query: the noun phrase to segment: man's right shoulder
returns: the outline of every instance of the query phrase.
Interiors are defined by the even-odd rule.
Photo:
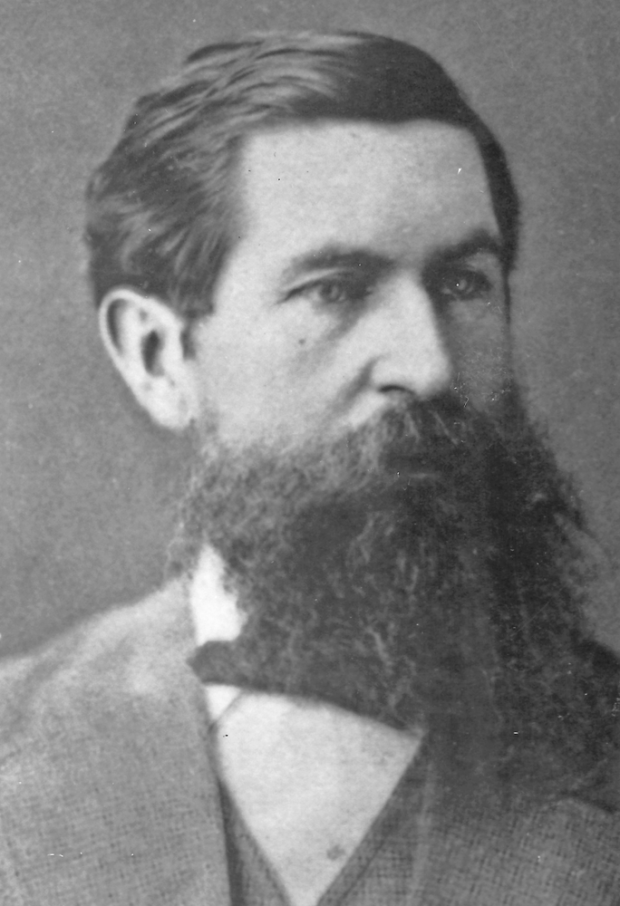
[[[225,859],[221,835],[217,784],[209,752],[204,691],[187,662],[195,643],[186,595],[178,584],[129,607],[116,608],[75,628],[36,651],[0,665],[0,887],[3,903],[78,906],[107,902],[145,904],[226,903]]]
[[[0,766],[24,746],[55,732],[66,732],[67,728],[97,711],[115,706],[124,697],[164,694],[169,687],[157,683],[165,664],[170,660],[183,667],[192,649],[191,621],[181,583],[174,583],[134,604],[115,607],[87,620],[22,656],[8,658],[0,663]]]

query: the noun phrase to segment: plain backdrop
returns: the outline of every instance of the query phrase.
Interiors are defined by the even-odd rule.
[[[288,28],[358,28],[377,31],[416,42],[443,61],[506,146],[524,204],[524,233],[520,265],[514,284],[514,331],[520,372],[534,416],[547,422],[560,462],[575,473],[593,529],[599,537],[603,574],[590,606],[599,636],[620,649],[620,617],[616,603],[620,554],[620,309],[618,300],[620,217],[620,46],[620,4],[612,0],[290,0],[3,0],[0,12],[0,197],[3,205],[0,226],[0,564],[2,583],[0,654],[25,649],[89,613],[139,596],[160,583],[177,497],[185,475],[188,446],[152,428],[133,405],[100,349],[85,273],[81,242],[83,187],[90,171],[112,146],[132,100],[174,69],[195,47],[242,31]]]

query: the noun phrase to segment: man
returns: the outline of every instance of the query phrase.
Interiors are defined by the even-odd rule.
[[[103,343],[136,398],[159,425],[196,435],[196,463],[172,553],[170,586],[145,602],[110,613],[4,670],[1,755],[3,902],[14,904],[415,904],[616,904],[620,902],[615,727],[618,675],[617,659],[590,639],[581,616],[587,575],[582,522],[575,500],[523,411],[511,370],[508,281],[517,247],[517,201],[502,149],[438,64],[410,45],[367,34],[273,36],[206,48],[191,56],[181,77],[139,101],[120,142],[90,182],[88,240]]]

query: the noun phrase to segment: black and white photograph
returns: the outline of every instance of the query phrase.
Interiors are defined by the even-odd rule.
[[[0,256],[2,267],[0,377],[0,905],[22,906],[620,906],[620,8],[614,0],[385,0],[264,0],[6,0],[0,12]]]

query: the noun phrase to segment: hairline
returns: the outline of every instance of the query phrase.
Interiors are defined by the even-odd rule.
[[[152,269],[148,266],[149,245],[130,245],[130,234],[117,231],[118,247],[98,258],[99,237],[106,241],[105,232],[96,233],[105,220],[89,219],[96,231],[86,233],[91,246],[91,273],[97,302],[114,287],[124,284],[158,298],[189,321],[208,315],[213,308],[217,284],[243,229],[244,203],[238,179],[244,151],[255,137],[270,132],[308,128],[321,123],[360,123],[377,127],[429,122],[469,132],[480,155],[497,224],[506,250],[504,263],[507,276],[514,262],[518,233],[518,201],[503,149],[491,131],[440,64],[422,49],[385,36],[343,32],[329,34],[255,35],[235,43],[202,47],[188,58],[183,72],[138,100],[117,147],[96,172],[104,182],[91,182],[94,215],[114,190],[114,169],[140,140],[157,142],[160,167],[175,161],[177,153],[194,155],[194,166],[204,160],[206,167],[195,169],[194,203],[187,204],[185,234],[175,234],[184,244],[165,252],[166,234],[159,243],[165,257],[151,244],[157,265]],[[446,80],[446,104],[439,96],[412,103],[385,95],[359,94],[364,78],[362,71],[365,64],[372,90],[380,90],[371,73],[394,43],[397,73],[401,64],[399,45],[421,56],[423,70],[428,64],[432,86]],[[265,68],[266,81],[253,83],[263,95],[254,99],[247,85],[236,86],[234,66],[228,67],[228,53],[244,79],[253,66],[258,73],[263,60],[300,52],[317,59],[301,65],[299,87],[287,86],[281,70]],[[140,182],[120,182],[119,206],[135,192],[140,196]],[[135,251],[140,268],[132,273],[122,265],[123,241],[131,256]],[[343,59],[346,52],[360,49],[369,40],[369,62]],[[340,94],[338,86],[351,63],[352,94]],[[342,70],[330,68],[329,54],[343,51]],[[167,124],[179,116],[179,131],[170,128],[170,139],[179,145],[165,145]],[[178,207],[176,215],[170,211],[172,229],[177,230],[182,222]],[[146,206],[136,212],[154,216],[158,208]],[[162,184],[175,191],[164,169]],[[130,212],[119,228],[131,229]],[[208,203],[203,189],[217,188]],[[396,91],[406,91],[399,74]],[[406,80],[409,68],[406,60],[401,71]],[[113,263],[106,280],[104,275],[107,262]],[[109,242],[114,242],[114,233],[108,229]],[[293,77],[298,64],[292,56]],[[246,95],[251,106],[243,108]],[[209,176],[209,158],[214,167]]]

